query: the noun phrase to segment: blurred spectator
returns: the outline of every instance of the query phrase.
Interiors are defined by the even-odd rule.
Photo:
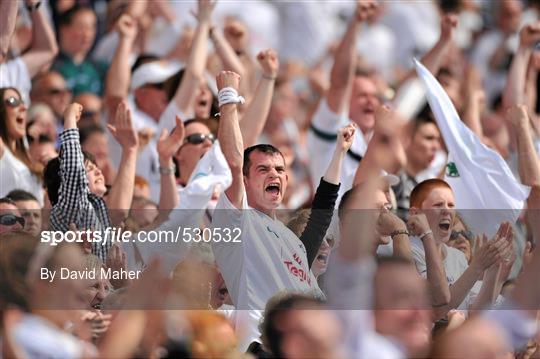
[[[10,191],[17,188],[31,192],[42,204],[43,198],[43,190],[41,186],[41,174],[43,167],[39,163],[33,162],[25,145],[26,135],[26,123],[27,109],[18,91],[13,88],[0,88],[0,95],[1,100],[0,105],[0,181],[2,185],[0,189],[0,195],[4,196]]]
[[[14,1],[3,1],[0,16],[1,29],[0,70],[0,88],[10,87],[17,88],[21,95],[24,102],[29,103],[29,93],[32,86],[31,79],[50,64],[58,52],[58,46],[50,23],[40,2],[36,0],[25,0],[25,4],[30,14],[32,21],[32,42],[30,47],[23,55],[10,60],[7,57],[9,43],[17,17],[17,7],[20,2]]]
[[[25,221],[24,231],[34,236],[38,236],[41,232],[42,228],[42,216],[41,207],[38,201],[31,193],[21,190],[13,190],[6,196],[10,199],[15,203],[19,210],[21,215]]]
[[[74,96],[84,92],[90,92],[101,95],[103,91],[103,82],[105,75],[106,65],[102,63],[92,61],[87,58],[95,40],[96,32],[96,16],[92,8],[76,5],[65,12],[60,16],[59,27],[59,33],[60,53],[53,64],[53,68],[62,74]]]
[[[25,226],[25,222],[24,218],[20,216],[20,212],[14,201],[6,197],[2,197],[4,198],[0,198],[0,235],[7,232],[18,231],[23,230]]]
[[[37,102],[42,102],[46,104],[50,107],[54,114],[58,123],[58,127],[62,127],[62,117],[67,105],[71,102],[72,96],[70,91],[67,86],[63,76],[58,72],[54,71],[50,71],[36,77],[33,83],[32,90],[30,94],[32,101]]]

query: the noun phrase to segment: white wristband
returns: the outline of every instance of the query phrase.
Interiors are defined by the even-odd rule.
[[[218,101],[219,107],[220,107],[226,104],[235,103],[245,104],[245,99],[241,96],[239,96],[237,92],[234,88],[228,87],[226,87],[219,90],[218,95]]]

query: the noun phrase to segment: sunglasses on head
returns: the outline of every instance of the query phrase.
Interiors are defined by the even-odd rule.
[[[4,215],[0,215],[0,225],[7,226],[12,226],[19,222],[23,228],[25,224],[25,219],[21,217],[17,216],[13,214],[2,214]]]
[[[472,240],[474,236],[472,232],[473,231],[452,231],[450,237],[451,240],[456,240],[460,235],[470,241]]]
[[[15,108],[25,103],[24,102],[22,99],[21,99],[14,96],[11,96],[4,100],[4,101],[6,105],[10,107]]]
[[[211,143],[215,143],[215,136],[212,134],[202,134],[198,133],[200,134],[194,134],[190,135],[185,138],[184,143],[196,144],[200,144],[204,142],[204,141],[208,139]]]

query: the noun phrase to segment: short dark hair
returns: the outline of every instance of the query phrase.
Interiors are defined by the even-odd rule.
[[[71,25],[75,16],[80,12],[87,11],[91,12],[95,15],[96,15],[93,9],[90,7],[83,5],[82,5],[77,4],[72,7],[61,14],[59,15],[58,22],[58,28]]]
[[[420,127],[426,124],[433,124],[437,126],[436,119],[435,121],[434,115],[429,106],[430,105],[426,105],[421,111],[411,124],[412,126],[410,134],[411,134],[411,138],[415,136],[416,133]]]
[[[60,171],[60,157],[62,153],[60,151],[60,155],[50,160],[45,167],[44,172],[44,183],[48,196],[50,202],[53,206],[58,202],[59,196],[59,190],[61,182]],[[85,151],[82,151],[85,163],[87,161],[91,162],[95,165],[95,160],[93,156],[89,153]]]
[[[30,201],[30,200],[34,201],[39,202],[35,196],[31,193],[24,190],[18,189],[16,189],[9,192],[6,197],[16,202],[19,201]]]
[[[278,154],[284,159],[283,154],[275,146],[268,144],[257,144],[259,145],[250,146],[244,150],[243,159],[243,174],[248,177],[249,173],[249,168],[251,164],[250,157],[252,152],[260,152],[265,154],[272,155]]]
[[[303,294],[289,293],[285,294],[279,294],[271,298],[268,302],[266,306],[263,322],[260,325],[260,330],[262,335],[263,342],[268,349],[276,358],[280,358],[284,357],[281,347],[285,333],[279,328],[278,324],[287,313],[292,310],[299,309],[302,307],[317,307],[323,305],[321,301]]]
[[[7,196],[5,197],[0,198],[0,204],[9,204],[15,206],[16,206],[16,204],[12,199]]]
[[[85,126],[83,126],[79,129],[80,139],[80,144],[83,145],[89,138],[91,136],[96,133],[102,134],[106,134],[105,128],[102,125],[94,123],[92,123]]]

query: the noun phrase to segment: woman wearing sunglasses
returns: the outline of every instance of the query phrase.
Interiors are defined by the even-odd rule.
[[[474,234],[472,233],[464,222],[459,214],[457,214],[456,219],[453,226],[448,245],[457,249],[464,253],[467,260],[470,265],[472,258],[472,250],[474,243]]]
[[[41,177],[43,166],[36,162],[31,160],[27,147],[24,140],[26,135],[27,109],[18,90],[14,88],[0,88],[0,184],[0,196],[4,196],[13,189],[22,189],[31,193],[43,204],[43,192],[41,182]]]

